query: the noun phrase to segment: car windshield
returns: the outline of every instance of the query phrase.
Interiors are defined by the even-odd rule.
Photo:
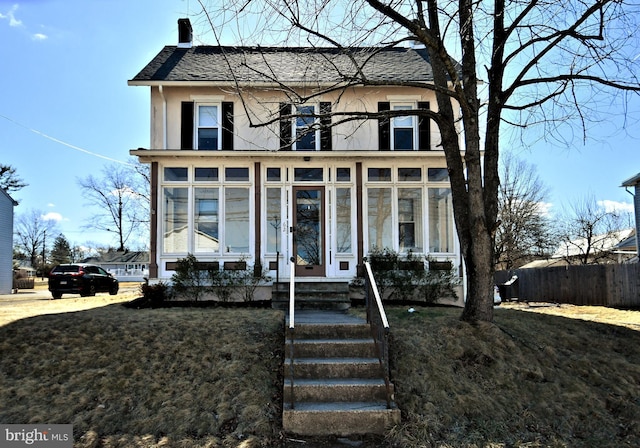
[[[56,267],[55,267],[52,272],[57,273],[72,273],[79,272],[80,268],[79,266],[75,265],[61,265]]]

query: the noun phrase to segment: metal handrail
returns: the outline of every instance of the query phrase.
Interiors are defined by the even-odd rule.
[[[388,344],[390,330],[388,321],[371,267],[370,263],[364,258],[364,265],[366,270],[365,283],[365,296],[367,323],[369,323],[371,328],[371,332],[376,348],[385,383],[386,393],[387,408],[392,408],[392,397],[390,381],[389,352]],[[373,294],[373,301],[371,296]]]
[[[295,320],[295,260],[293,256],[290,259],[291,264],[290,271],[289,298],[289,335],[290,341],[289,351],[290,386],[290,393],[291,409],[294,409],[295,400],[294,399],[294,342]]]

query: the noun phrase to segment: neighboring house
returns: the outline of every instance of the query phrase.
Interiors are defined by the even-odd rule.
[[[623,240],[615,246],[614,253],[618,255],[619,262],[638,262],[637,249],[638,251],[637,240],[637,231],[634,229],[630,236]]]
[[[636,244],[635,229],[625,229],[593,237],[589,249],[589,264],[624,263],[633,261],[636,253]],[[583,259],[589,244],[586,238],[580,238],[567,243],[561,243],[549,259],[541,259],[532,261],[518,268],[519,269],[541,268],[583,264]]]
[[[621,230],[613,231],[606,234],[596,235],[589,241],[585,238],[580,238],[567,243],[562,243],[551,257],[555,260],[564,260],[565,264],[585,264],[582,260],[588,252],[588,264],[619,263],[623,262],[634,256],[635,252],[629,252],[625,254],[621,253],[619,245],[635,235],[635,229],[630,228]]]
[[[12,263],[13,257],[13,229],[14,207],[19,204],[14,200],[2,189],[0,189],[0,294],[7,294],[11,293],[13,285],[13,267]]]
[[[425,48],[360,48],[352,55],[364,64],[363,71],[374,86],[354,86],[338,91],[321,90],[338,85],[348,74],[350,59],[338,49],[193,46],[189,20],[179,19],[179,45],[165,47],[128,84],[151,87],[151,148],[130,151],[142,162],[151,164],[152,185],[150,279],[170,279],[177,260],[192,252],[202,262],[226,263],[241,260],[266,267],[273,278],[288,279],[292,258],[296,277],[349,281],[355,277],[370,249],[384,248],[450,262],[459,270],[462,264],[454,223],[447,167],[436,124],[413,116],[336,123],[340,112],[372,112],[437,107],[434,93],[419,86],[432,83],[431,68]],[[289,87],[301,95],[316,93],[310,101],[299,104]],[[404,87],[384,85],[391,80],[407,81]],[[291,117],[305,112],[309,117]],[[266,121],[269,126],[253,126]]]
[[[638,235],[640,235],[640,172],[631,178],[623,182],[621,186],[624,187],[628,191],[634,196],[634,203],[636,238],[636,256],[635,260],[638,261],[640,258],[640,246],[638,243]],[[629,187],[634,189],[633,193],[629,191]]]
[[[90,257],[84,260],[84,262],[99,265],[113,275],[120,281],[125,281],[142,282],[145,278],[149,278],[149,252],[143,251],[109,251],[94,257]]]

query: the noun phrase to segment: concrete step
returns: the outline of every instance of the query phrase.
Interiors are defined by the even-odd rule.
[[[376,349],[372,339],[302,339],[294,341],[294,352],[293,354],[296,359],[303,358],[326,358],[355,357],[372,358],[377,356]],[[288,340],[285,349],[285,356],[291,356],[292,343]]]
[[[386,402],[386,386],[384,380],[380,378],[331,378],[329,379],[298,379],[294,382],[292,391],[291,379],[285,379],[284,384],[284,401],[290,403],[292,392],[296,403],[303,402],[364,402],[373,400],[375,401]],[[390,391],[393,395],[393,385],[390,383]]]
[[[382,378],[382,372],[378,358],[295,358],[293,365],[293,374],[295,379],[346,378]],[[290,359],[286,358],[284,364],[284,374],[287,379],[291,377]]]
[[[296,298],[295,303],[295,310],[346,310],[350,308],[351,303],[349,298],[337,298],[333,295],[330,297],[314,297]],[[272,296],[272,308],[280,310],[288,310],[289,306],[289,301],[288,296],[284,298],[279,298]]]
[[[356,323],[348,323],[350,322],[331,324],[305,324],[302,316],[299,320],[296,316],[296,324],[294,334],[296,341],[307,339],[339,338],[344,339],[371,339],[371,329],[368,324]],[[288,327],[288,319],[287,321],[287,338],[290,338],[290,331]]]
[[[327,281],[324,279],[321,281],[296,281],[294,290],[295,289],[296,295],[298,292],[317,291],[331,291],[340,293],[349,292],[349,282],[331,281]],[[290,286],[290,282],[287,281],[283,282],[273,282],[273,290],[279,292],[285,292],[288,294]]]
[[[296,403],[294,409],[290,409],[290,404],[285,402],[283,414],[283,427],[286,432],[295,434],[317,436],[329,435],[346,436],[358,434],[384,434],[386,429],[400,422],[400,411],[396,409],[387,409],[386,402],[332,402],[326,403],[304,402]]]

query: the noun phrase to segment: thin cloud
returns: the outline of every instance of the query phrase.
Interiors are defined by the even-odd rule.
[[[17,10],[19,6],[18,4],[14,4],[10,10],[5,14],[0,13],[0,19],[4,19],[8,20],[10,28],[11,27],[17,27],[22,26],[22,21],[18,19],[15,18],[15,13]]]
[[[603,208],[607,213],[616,212],[626,212],[630,213],[633,212],[634,208],[632,203],[607,200],[601,200],[596,203]]]
[[[37,41],[43,41],[49,38],[48,37],[48,36],[44,34],[40,33],[37,33],[32,35],[32,40]]]
[[[63,218],[61,214],[56,212],[50,212],[42,216],[42,219],[48,221],[54,221],[59,222],[63,220]]]

